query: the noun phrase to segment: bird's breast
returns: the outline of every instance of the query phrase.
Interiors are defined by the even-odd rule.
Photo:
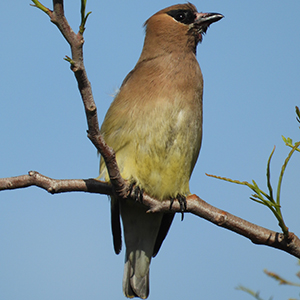
[[[116,152],[117,161],[120,168],[122,177],[136,183],[147,193],[159,199],[164,199],[177,196],[178,192],[185,195],[189,193],[189,179],[197,159],[201,143],[202,131],[202,74],[196,60],[192,59],[184,62],[176,60],[168,63],[156,61],[142,63],[133,70],[126,80],[110,108],[101,129],[106,141]]]

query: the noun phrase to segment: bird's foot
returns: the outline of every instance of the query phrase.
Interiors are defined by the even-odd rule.
[[[130,193],[131,194],[133,199],[138,202],[143,203],[143,196],[144,190],[142,189],[138,186],[134,184],[131,184]]]
[[[186,197],[184,195],[178,194],[176,198],[171,198],[170,201],[170,209],[171,209],[175,199],[179,202],[181,215],[181,221],[183,221],[184,217],[184,212],[187,208],[187,206]]]

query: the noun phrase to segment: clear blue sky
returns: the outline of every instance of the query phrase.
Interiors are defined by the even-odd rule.
[[[247,188],[208,178],[205,172],[248,181],[254,179],[265,189],[265,166],[273,145],[277,146],[272,163],[272,181],[275,186],[281,166],[289,150],[282,142],[281,134],[299,140],[299,127],[295,119],[294,106],[300,104],[299,71],[300,67],[299,0],[281,1],[265,1],[204,0],[194,3],[199,11],[223,13],[226,18],[211,26],[198,49],[197,56],[204,75],[204,128],[203,145],[191,182],[191,190],[209,203],[262,226],[275,230],[279,230],[275,219],[267,209],[249,200],[251,192]],[[63,57],[70,54],[69,47],[57,29],[41,11],[29,6],[30,0],[0,2],[1,37],[0,110],[0,177],[19,175],[35,170],[54,178],[88,178],[97,176],[99,159],[94,148],[86,136],[86,122],[83,108],[74,77]],[[0,299],[9,300],[124,299],[121,286],[123,271],[124,251],[117,257],[113,251],[109,218],[109,202],[105,196],[76,193],[50,195],[43,190],[33,187],[21,190],[0,192]],[[274,271],[291,280],[296,279],[294,275],[299,269],[296,258],[280,251],[263,246],[256,246],[246,239],[187,213],[182,223],[177,215],[170,232],[159,254],[152,262],[150,274],[150,299],[253,299],[235,288],[239,283],[260,292],[263,298],[285,299],[299,296],[299,289],[280,286],[262,273],[264,268]],[[140,54],[144,37],[143,22],[158,10],[177,3],[168,0],[142,1],[88,1],[87,8],[92,12],[87,23],[84,50],[86,68],[90,79],[101,123],[116,90],[126,75],[134,66]],[[296,152],[290,163],[283,181],[282,202],[284,217],[290,230],[300,235],[300,211],[299,156]],[[80,1],[66,1],[66,15],[76,32],[79,25]],[[50,6],[52,1],[46,0],[43,4]]]

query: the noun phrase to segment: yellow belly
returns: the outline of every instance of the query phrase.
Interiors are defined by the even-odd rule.
[[[189,195],[189,181],[193,168],[198,156],[201,142],[201,127],[202,121],[201,114],[194,111],[187,111],[183,109],[173,110],[175,108],[171,107],[163,112],[153,111],[153,116],[150,114],[139,120],[136,120],[134,130],[124,124],[123,127],[104,137],[106,141],[116,152],[116,158],[123,178],[137,185],[148,194],[160,200],[176,197],[178,194],[185,195]],[[109,179],[106,173],[106,169],[102,163],[100,170],[100,176],[104,177],[108,181]],[[158,114],[164,118],[157,118]],[[171,108],[173,113],[169,113]]]

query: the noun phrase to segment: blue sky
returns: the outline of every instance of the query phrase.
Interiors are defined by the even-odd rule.
[[[267,209],[249,200],[251,191],[246,188],[207,177],[205,172],[242,180],[254,180],[265,189],[265,169],[267,160],[274,145],[276,149],[272,162],[272,183],[276,186],[281,166],[289,151],[282,141],[281,135],[288,136],[299,142],[299,130],[293,107],[300,104],[299,70],[300,66],[299,1],[264,1],[204,0],[195,4],[200,12],[221,12],[226,18],[211,26],[198,49],[197,55],[204,77],[204,132],[202,149],[191,180],[191,191],[213,205],[259,225],[275,230],[279,230],[275,219]],[[45,14],[29,5],[30,1],[19,1],[0,2],[2,37],[1,49],[0,130],[0,177],[22,175],[33,169],[52,178],[88,178],[97,176],[99,159],[93,146],[86,137],[86,122],[83,107],[74,77],[63,57],[70,54],[69,47],[58,31]],[[21,190],[0,192],[0,298],[7,300],[32,299],[73,299],[124,299],[121,287],[123,273],[124,251],[117,257],[113,251],[109,218],[109,202],[105,196],[76,193],[50,195],[40,189],[33,187]],[[240,284],[261,292],[263,298],[285,299],[299,296],[299,289],[279,285],[262,273],[264,268],[277,272],[288,279],[296,281],[297,259],[278,250],[252,244],[249,240],[187,213],[182,223],[177,215],[169,234],[159,254],[152,262],[150,273],[150,299],[253,299],[248,295],[234,289]],[[85,64],[92,87],[101,123],[112,100],[112,96],[126,75],[134,66],[140,54],[144,36],[143,22],[154,13],[177,2],[163,0],[122,2],[113,0],[106,2],[89,0],[87,8],[92,13],[88,19],[84,46]],[[283,215],[290,230],[300,236],[300,212],[299,154],[295,153],[289,164],[283,181],[282,196]],[[66,14],[75,32],[79,25],[80,1],[66,1]],[[51,0],[42,2],[51,7]]]

